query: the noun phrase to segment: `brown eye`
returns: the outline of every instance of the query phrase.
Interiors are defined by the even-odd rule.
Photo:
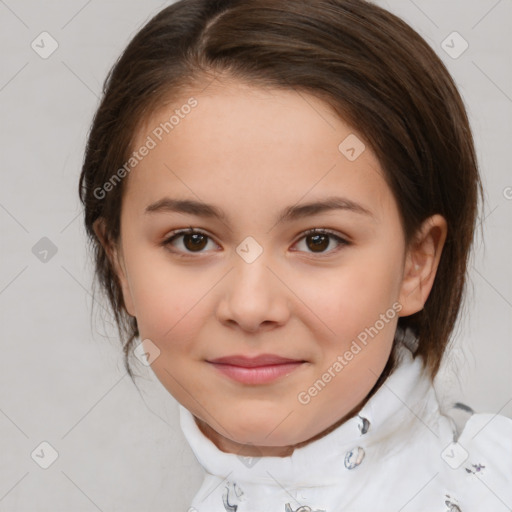
[[[187,249],[192,251],[199,250],[203,249],[206,245],[207,236],[201,234],[187,234],[183,236],[183,241],[184,245]]]
[[[329,245],[329,236],[322,234],[310,235],[305,238],[312,243],[307,243],[308,248],[312,249],[314,253],[315,252],[321,252],[326,249]]]
[[[317,229],[316,228],[306,232],[300,241],[305,240],[306,252],[321,254],[329,254],[336,251],[343,246],[349,245],[349,242],[338,235],[327,230]],[[335,246],[332,250],[327,250],[331,245]],[[336,244],[330,244],[333,239]]]
[[[203,250],[208,244],[210,237],[204,233],[197,231],[192,228],[189,229],[178,231],[173,234],[162,243],[163,246],[169,246],[173,252],[194,253],[204,252]],[[180,244],[176,243],[182,238],[182,245],[184,249],[176,248]]]

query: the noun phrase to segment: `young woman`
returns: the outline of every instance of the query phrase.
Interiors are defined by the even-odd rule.
[[[110,73],[91,129],[80,182],[87,231],[93,244],[98,279],[110,300],[124,343],[127,371],[132,350],[138,351],[180,405],[181,428],[207,475],[189,510],[245,512],[509,510],[512,505],[512,419],[479,412],[459,426],[439,405],[432,383],[447,348],[460,310],[481,189],[472,136],[463,102],[445,66],[421,37],[404,22],[383,9],[361,0],[181,0],[159,12],[133,39]]]

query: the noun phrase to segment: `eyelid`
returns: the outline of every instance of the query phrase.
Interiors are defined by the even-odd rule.
[[[348,244],[349,242],[348,238],[337,231],[326,228],[311,228],[301,233],[300,238],[299,236],[298,241],[307,236],[315,234],[326,234],[338,239]]]

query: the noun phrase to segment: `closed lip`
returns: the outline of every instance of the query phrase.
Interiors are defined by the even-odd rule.
[[[254,357],[250,357],[242,355],[237,355],[227,356],[211,360],[207,362],[218,364],[223,364],[248,368],[252,368],[273,365],[296,363],[305,362],[304,360],[286,358],[272,354],[264,354]]]

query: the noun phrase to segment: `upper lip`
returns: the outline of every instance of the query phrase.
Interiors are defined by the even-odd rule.
[[[249,357],[242,355],[237,355],[227,356],[207,361],[213,363],[225,364],[244,367],[255,367],[279,364],[303,362],[302,360],[286,358],[272,354],[264,354],[254,357]]]

